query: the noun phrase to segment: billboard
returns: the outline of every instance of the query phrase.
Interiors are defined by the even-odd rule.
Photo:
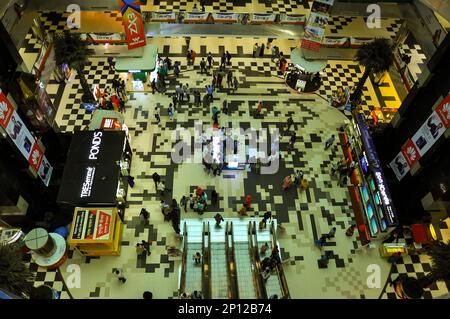
[[[123,23],[125,30],[126,37],[128,45],[128,49],[133,49],[141,47],[146,45],[146,38],[140,6],[140,2],[131,0],[120,0],[120,10],[123,17]]]

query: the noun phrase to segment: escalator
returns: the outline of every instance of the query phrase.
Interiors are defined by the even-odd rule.
[[[227,263],[227,258],[226,231],[228,227],[228,222],[225,227],[218,227],[214,226],[210,227],[208,222],[209,232],[209,245],[208,243],[210,259],[210,288],[211,293],[210,295],[212,299],[226,299],[230,298],[230,294],[229,273]]]
[[[203,267],[202,263],[196,264],[192,258],[196,252],[203,252],[204,246],[204,224],[187,224],[185,221],[183,230],[184,238],[184,244],[181,275],[180,282],[180,293],[186,292],[188,295],[194,291],[203,291]]]

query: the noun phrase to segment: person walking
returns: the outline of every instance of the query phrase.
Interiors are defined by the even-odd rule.
[[[292,118],[292,116],[290,116],[287,121],[287,125],[286,132],[290,132],[289,131],[294,122]]]
[[[186,96],[188,105],[190,102],[190,97],[191,91],[188,84],[186,84],[183,88],[184,93]]]
[[[290,188],[292,184],[292,180],[291,175],[286,176],[283,180],[282,186],[282,190],[286,190]]]
[[[187,36],[189,37],[185,37],[186,50],[189,50],[190,46],[191,37]]]
[[[154,78],[151,82],[152,95],[153,94],[155,94],[156,86],[156,79]]]
[[[327,239],[330,239],[335,237],[336,229],[336,227],[333,227],[326,236],[327,236]]]
[[[186,214],[187,210],[188,199],[184,194],[180,200],[180,204],[184,209],[184,210]]]
[[[213,99],[214,86],[210,85],[206,86],[207,95],[210,102],[214,100]]]
[[[217,213],[214,217],[214,218],[216,222],[216,227],[220,227],[221,222],[224,221],[224,220],[221,214]]]
[[[296,132],[293,132],[290,138],[290,141],[289,148],[292,150],[294,147],[296,139]]]
[[[230,67],[231,63],[231,59],[232,57],[230,53],[228,52],[230,51],[226,51],[226,55],[227,65],[229,65]]]
[[[260,255],[265,255],[269,247],[268,243],[267,242],[263,244],[260,249]]]
[[[173,120],[174,112],[174,108],[173,110],[172,104],[169,104],[168,113],[170,120]]]
[[[191,55],[191,60],[193,67],[195,63],[195,61],[197,54],[194,50],[192,50],[190,51]]]
[[[262,118],[262,111],[263,105],[261,100],[260,100],[257,107],[257,116],[258,118]]]
[[[115,277],[120,281],[123,283],[125,283],[127,279],[125,277],[122,269],[114,269],[113,272],[114,277]]]
[[[332,136],[328,138],[325,144],[325,150],[326,150],[332,145],[335,140],[335,135],[330,135]]]
[[[228,88],[231,88],[233,85],[233,75],[231,69],[229,72],[228,70],[227,77],[227,84]]]
[[[234,83],[234,92],[236,92],[238,88],[239,84],[239,83],[236,77],[234,77],[233,83],[234,81],[233,85]]]
[[[174,73],[178,79],[180,72],[180,65],[178,61],[176,61],[173,67]]]
[[[193,257],[195,264],[200,264],[201,262],[202,256],[200,252],[196,252],[193,256]]]
[[[272,220],[272,213],[270,211],[266,211],[268,212],[265,212],[263,217],[267,223],[267,220]]]
[[[303,178],[304,174],[300,170],[296,170],[294,180],[294,184],[298,186],[299,186]]]
[[[201,103],[201,96],[199,91],[197,90],[195,90],[194,93],[194,102],[195,106],[199,107]]]
[[[172,97],[172,102],[174,107],[176,108],[178,103],[178,99],[177,94],[173,94]]]
[[[321,239],[319,239],[315,242],[318,247],[321,248],[323,247],[326,242],[327,238],[327,236],[325,235],[323,235],[319,238]]]
[[[253,47],[253,55],[252,53],[253,58],[255,58],[257,53],[259,53],[258,50],[259,52],[259,47],[257,43],[255,43]]]
[[[146,250],[144,246],[143,246],[139,243],[137,243],[136,246],[136,251],[137,255],[141,257],[145,256],[146,252]]]
[[[250,209],[252,201],[252,199],[251,195],[248,194],[245,199],[245,203],[244,205],[246,206],[247,210]]]
[[[189,199],[189,206],[191,210],[194,210],[195,204],[195,197],[194,199],[193,194],[190,194]]]
[[[264,51],[265,47],[264,43],[262,43],[259,51],[259,57],[263,57],[264,55]]]
[[[155,184],[155,189],[157,189],[158,185],[161,181],[161,179],[160,175],[156,172],[155,171],[152,175],[152,178]]]
[[[226,99],[223,101],[222,110],[222,111],[224,114],[228,114],[228,103]]]
[[[215,206],[217,204],[218,198],[218,194],[216,190],[214,190],[216,189],[212,190],[211,197],[211,204]],[[220,171],[220,168],[219,169]]]
[[[206,74],[207,73],[206,62],[202,56],[202,60],[200,62],[200,73],[203,74],[203,70]]]
[[[145,225],[149,224],[149,212],[144,208],[142,208],[140,214],[140,218],[141,222],[144,222],[144,226]]]
[[[155,109],[155,113],[154,115],[157,122],[157,124],[159,124],[161,120],[160,117],[160,115],[156,112],[158,112],[158,108],[156,106]]]
[[[205,0],[201,0],[199,1],[201,8],[202,6],[202,12],[205,12],[205,7],[206,1]]]
[[[211,69],[213,61],[213,58],[211,52],[209,52],[207,56],[208,65],[209,69]]]
[[[224,67],[225,69],[226,65],[226,60],[227,58],[226,53],[223,53],[221,57],[221,60],[220,67]]]
[[[356,228],[356,224],[352,224],[346,231],[345,235],[349,237],[353,236],[354,232]]]
[[[148,241],[142,240],[141,242],[141,246],[143,246],[144,247],[146,252],[147,252],[147,256],[150,256],[151,255],[150,244]]]
[[[109,68],[110,70],[114,70],[115,66],[114,59],[112,56],[109,56],[107,60],[108,60]]]

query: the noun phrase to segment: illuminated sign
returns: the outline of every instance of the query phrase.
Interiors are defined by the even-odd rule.
[[[381,196],[381,199],[387,215],[386,215],[389,227],[390,226],[395,225],[397,224],[396,217],[393,206],[392,206],[391,202],[392,202],[387,185],[386,184],[385,179],[381,171],[377,169],[378,170],[374,170],[374,174],[376,183]]]
[[[92,187],[95,174],[95,167],[88,167],[87,166],[86,171],[85,181],[83,182],[80,196],[81,198],[85,197],[89,197],[91,194]]]
[[[97,160],[97,156],[100,150],[100,148],[102,132],[96,132],[94,133],[94,137],[92,140],[92,144],[90,150],[89,159],[92,160]]]

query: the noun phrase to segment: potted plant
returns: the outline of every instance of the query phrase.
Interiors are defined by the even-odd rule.
[[[383,38],[378,38],[373,41],[365,44],[357,51],[355,59],[360,65],[365,67],[364,72],[359,81],[353,93],[351,94],[350,99],[353,107],[360,104],[360,102],[364,85],[367,79],[372,73],[378,74],[389,70],[392,65],[393,65],[394,59],[392,48],[390,40]]]
[[[62,33],[56,33],[54,37],[55,58],[57,66],[60,66],[65,63],[66,64],[77,71],[83,91],[82,101],[88,103],[96,102],[87,81],[83,71],[84,67],[87,65],[89,56],[94,54],[94,50],[89,48],[87,42],[82,40],[79,33],[72,33],[66,30]]]

